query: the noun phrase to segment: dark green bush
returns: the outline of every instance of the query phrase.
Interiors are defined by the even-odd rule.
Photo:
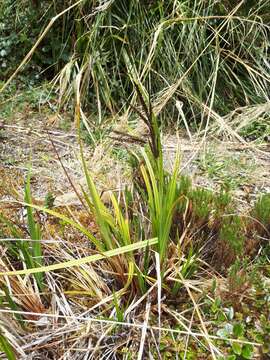
[[[35,43],[41,33],[52,17],[65,8],[65,2],[59,2],[60,6],[49,0],[42,1],[30,0],[21,0],[17,1],[11,0],[4,0],[4,5],[0,10],[0,80],[5,80],[17,67]],[[32,60],[24,70],[24,74],[29,77],[37,80],[41,77],[54,75],[69,59],[71,52],[71,41],[67,34],[71,29],[67,28],[65,22],[69,20],[68,17],[58,20],[52,29],[47,35],[33,55]],[[69,23],[75,23],[74,20]],[[45,72],[42,76],[43,71]]]

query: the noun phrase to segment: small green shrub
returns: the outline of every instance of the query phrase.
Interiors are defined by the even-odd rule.
[[[202,189],[198,188],[198,189],[191,190],[193,191],[189,194],[192,205],[192,211],[195,218],[199,219],[206,220],[209,218],[212,207],[214,196],[213,192],[209,190],[205,189]]]
[[[230,215],[222,217],[222,223],[219,237],[220,237],[221,240],[230,245],[230,248],[238,255],[242,255],[243,253],[243,248],[245,239],[244,234],[244,230],[243,221],[240,216],[239,216],[235,214],[234,215]]]
[[[253,216],[264,226],[266,230],[270,230],[270,194],[262,194],[255,204],[253,212]]]
[[[266,117],[262,118],[260,118],[257,120],[248,125],[241,129],[240,134],[243,137],[249,140],[262,139],[266,138],[270,136],[270,119],[269,114],[266,114]]]

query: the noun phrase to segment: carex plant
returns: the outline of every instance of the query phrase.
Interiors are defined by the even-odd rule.
[[[180,155],[178,151],[177,154],[172,175],[165,171],[163,157],[160,134],[157,119],[152,110],[151,101],[147,103],[139,86],[136,86],[138,96],[142,105],[143,113],[136,110],[140,117],[149,129],[149,142],[145,149],[141,152],[142,161],[140,163],[139,167],[143,181],[143,186],[145,190],[145,194],[146,206],[151,228],[151,235],[158,238],[157,250],[159,254],[162,266],[164,265],[170,238],[173,217],[177,201],[178,195],[177,189],[180,160]]]
[[[7,243],[9,253],[11,257],[22,262],[27,269],[39,267],[43,265],[43,257],[41,243],[42,234],[41,230],[41,226],[39,223],[39,219],[35,217],[34,211],[32,207],[32,201],[30,181],[31,179],[31,171],[29,170],[25,183],[24,196],[26,215],[26,232],[29,238],[30,239],[24,238],[24,233],[19,225],[10,220],[4,215],[0,213],[0,221],[2,224],[13,237],[17,241],[12,241]],[[44,286],[42,273],[38,273],[33,276],[40,291]]]
[[[113,211],[104,205],[87,168],[81,146],[81,151],[83,167],[87,183],[87,191],[83,190],[84,199],[88,206],[90,211],[94,214],[100,233],[101,241],[96,243],[99,251],[110,250],[117,247],[129,245],[141,239],[146,233],[148,238],[157,238],[157,245],[154,250],[158,252],[160,257],[160,261],[165,270],[167,248],[169,243],[174,208],[176,200],[177,180],[179,164],[179,154],[176,161],[174,171],[172,176],[165,172],[164,168],[160,135],[157,120],[152,111],[151,104],[145,96],[139,85],[135,85],[141,105],[141,111],[134,107],[134,111],[139,115],[146,125],[149,131],[149,141],[145,148],[133,156],[142,181],[140,188],[135,187],[136,195],[127,191],[122,193],[122,200],[120,204],[112,193],[111,198],[111,202]],[[153,279],[149,278],[149,269],[153,266],[151,250],[148,248],[142,256],[144,260],[138,262],[132,253],[124,257],[120,257],[111,261],[115,272],[119,277],[126,278],[125,274],[129,273],[129,279],[131,279],[134,272],[133,286],[143,291],[147,289],[146,283],[152,283]],[[138,217],[132,212],[136,206],[135,202],[143,204],[143,211],[146,213]],[[135,281],[135,273],[138,281]],[[150,226],[150,230],[146,229]]]
[[[146,239],[156,239],[156,245],[142,249],[135,255],[133,251],[106,259],[109,271],[114,274],[113,289],[119,296],[127,293],[127,288],[132,289],[132,294],[143,293],[156,282],[154,251],[159,254],[161,276],[164,286],[166,282],[166,275],[169,271],[168,263],[172,264],[170,256],[179,264],[187,255],[189,266],[194,268],[195,254],[203,254],[210,260],[209,254],[214,254],[218,258],[224,255],[223,250],[234,254],[229,259],[230,263],[243,254],[245,238],[246,224],[242,217],[234,213],[232,200],[227,191],[222,190],[217,194],[209,190],[193,187],[189,177],[179,174],[180,156],[178,151],[172,173],[165,170],[158,120],[153,111],[150,98],[141,83],[134,82],[136,93],[141,107],[131,106],[133,110],[145,124],[148,130],[148,141],[145,147],[131,153],[134,174],[133,178],[134,184],[133,191],[127,190],[122,192],[118,199],[112,192],[110,205],[105,205],[96,187],[83,154],[83,146],[80,136],[80,126],[78,126],[82,164],[87,186],[81,189],[82,197],[78,194],[83,207],[90,216],[94,216],[98,231],[95,235],[89,229],[76,220],[76,216],[69,217],[56,210],[31,204],[30,175],[28,176],[25,189],[25,205],[27,210],[28,230],[32,243],[18,241],[17,247],[23,255],[23,260],[27,268],[34,268],[42,265],[43,261],[41,243],[41,234],[40,227],[34,218],[34,209],[45,212],[68,224],[88,238],[94,251],[101,253],[129,246]],[[268,203],[266,197],[257,202],[253,213],[264,223],[268,221]],[[36,273],[35,278],[40,289],[44,286],[41,273]],[[13,233],[16,238],[20,237],[13,227]],[[191,274],[186,268],[184,274]]]

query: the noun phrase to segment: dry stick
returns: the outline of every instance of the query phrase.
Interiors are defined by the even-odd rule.
[[[43,313],[23,311],[18,310],[0,309],[0,313],[6,314],[10,314],[31,315],[43,317],[48,321],[48,319],[58,319],[90,322],[94,322],[102,324],[114,324],[126,327],[142,329],[145,325],[141,323],[132,323],[128,322],[98,318],[90,317],[85,318],[81,316],[62,315],[49,313]],[[152,330],[165,332],[169,332],[173,334],[196,336],[202,338],[206,338],[205,333],[201,332],[197,332],[180,330],[172,328],[155,326],[147,325],[147,329]],[[261,346],[261,343],[244,340],[232,338],[222,337],[215,335],[208,335],[208,338],[215,340],[223,340],[241,344],[247,344],[255,346]],[[36,320],[24,320],[25,322],[30,323],[36,323]]]
[[[207,329],[203,320],[198,306],[190,290],[189,286],[187,286],[181,274],[179,272],[179,274],[188,293],[193,303],[194,307],[195,310],[202,326],[203,332],[205,336],[205,338],[208,343],[211,353],[213,359],[215,360],[217,359],[214,351],[215,347],[213,345],[209,335]]]
[[[159,253],[155,252],[156,265],[157,279],[157,290],[158,298],[157,296],[158,304],[158,326],[160,329],[161,325],[161,305],[162,287],[161,273],[160,262],[160,258]],[[158,344],[160,348],[161,338],[161,332],[159,330],[158,340]]]
[[[58,151],[50,135],[47,130],[47,134],[55,152],[63,170],[73,190],[80,201],[83,207],[84,207],[88,214],[90,214],[88,209],[83,199],[80,195],[77,189],[71,179],[61,159]]]
[[[250,66],[246,60],[246,62],[244,61],[238,56],[231,51],[229,51],[225,49],[221,49],[221,52],[223,52],[228,55],[227,56],[231,58],[242,65],[242,66],[246,67],[247,70],[253,73],[254,73],[268,82],[270,81],[270,77],[269,76],[267,77],[263,75],[263,74],[259,72],[255,69]]]
[[[220,54],[218,54],[217,57],[216,64],[216,68],[214,72],[213,81],[211,88],[211,90],[209,96],[210,102],[209,109],[210,107],[210,112],[208,113],[203,137],[201,141],[201,145],[204,145],[204,153],[205,151],[205,142],[207,133],[209,126],[211,115],[210,116],[214,103],[215,96],[215,92],[217,81],[218,71],[220,60]],[[202,119],[203,119],[204,113],[203,111],[202,115]]]
[[[118,138],[117,137],[109,136],[109,138],[113,140],[117,140],[121,142],[137,143],[143,146],[146,144],[146,140],[141,138],[137,136],[131,135],[127,133],[120,131],[116,130],[112,130],[112,133],[114,133],[117,135],[122,136]]]
[[[146,307],[146,309],[145,320],[142,328],[142,332],[140,344],[139,351],[138,355],[137,360],[141,360],[143,359],[143,355],[145,342],[148,326],[149,316],[151,308],[151,303],[147,302]]]
[[[81,3],[84,0],[79,0],[74,4],[67,8],[51,19],[49,23],[38,39],[34,45],[17,68],[15,71],[5,83],[0,90],[0,93],[3,92],[10,83],[16,76],[26,63],[29,61],[36,49],[39,45],[50,29],[53,25],[55,21],[67,12]]]
[[[112,325],[108,327],[108,329],[104,330],[106,331],[102,333],[95,346],[93,350],[92,356],[96,355],[95,354],[99,349],[99,347],[102,342],[104,338],[106,338],[107,335],[111,333],[115,326],[113,323]]]
[[[185,350],[184,355],[184,359],[186,359],[188,348],[189,341],[190,337],[190,334],[188,334],[186,339]],[[194,317],[195,309],[194,309],[190,320],[188,330],[191,331],[192,327],[192,325]]]
[[[149,140],[149,144],[151,148],[153,154],[155,158],[159,158],[159,151],[157,143],[157,138],[154,127],[153,120],[153,115],[154,115],[151,102],[149,98],[149,109],[147,106],[140,89],[138,85],[134,81],[134,85],[136,89],[136,91],[147,119],[146,123],[148,127],[150,135]],[[146,121],[145,120],[145,117],[143,115],[142,120]],[[138,114],[140,114],[141,113],[136,110]]]

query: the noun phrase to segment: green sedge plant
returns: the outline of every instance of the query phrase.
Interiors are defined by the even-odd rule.
[[[16,360],[16,355],[14,351],[7,338],[2,333],[0,329],[0,352],[4,352],[8,360]]]
[[[42,237],[40,224],[36,221],[35,221],[33,209],[31,206],[32,202],[30,181],[31,179],[31,174],[29,170],[26,181],[25,188],[25,192],[24,199],[25,203],[30,204],[26,206],[27,216],[27,226],[28,230],[31,240],[31,242],[22,241],[21,246],[23,252],[24,258],[27,268],[39,267],[43,265],[43,258],[41,242],[41,237]],[[41,291],[43,287],[43,273],[36,273],[35,278]]]
[[[12,221],[2,214],[0,214],[0,221],[8,230],[17,241],[8,243],[8,247],[10,254],[19,260],[23,261],[27,269],[29,269],[42,266],[43,262],[43,258],[41,242],[42,235],[41,231],[41,227],[37,219],[36,222],[32,204],[31,187],[30,182],[31,178],[31,174],[29,170],[26,180],[24,191],[24,205],[26,209],[26,219],[27,231],[30,238],[29,240],[23,239],[23,233],[21,229]],[[43,274],[35,274],[35,279],[40,290],[42,290],[43,286]]]

